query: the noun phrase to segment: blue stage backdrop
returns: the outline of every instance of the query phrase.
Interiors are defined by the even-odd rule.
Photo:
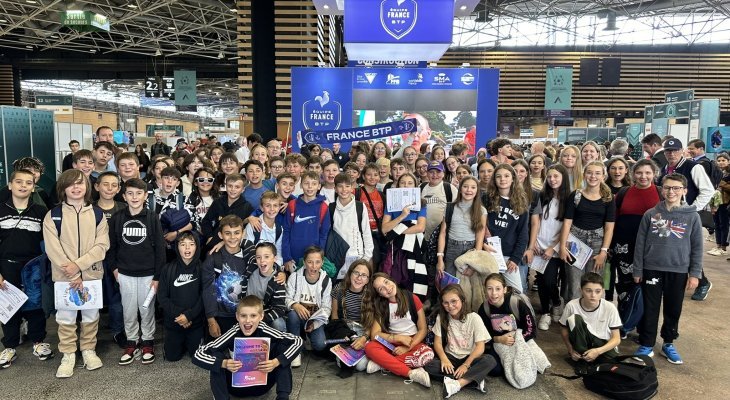
[[[415,118],[419,124],[416,145],[425,142],[449,145],[460,140],[468,141],[475,148],[483,147],[489,139],[496,137],[498,115],[499,69],[447,68],[292,68],[292,135],[295,139],[298,131],[329,131],[397,121],[406,118]],[[296,139],[292,143],[294,152],[300,150]],[[350,146],[343,143],[343,150]]]

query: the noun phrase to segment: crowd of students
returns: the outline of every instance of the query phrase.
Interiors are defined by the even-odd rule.
[[[94,150],[81,149],[72,141],[70,161],[49,195],[36,185],[44,166],[34,158],[16,160],[7,188],[0,190],[0,290],[7,282],[31,292],[22,276],[26,262],[46,252],[53,280],[80,290],[87,281],[102,280],[112,339],[122,348],[119,365],[154,363],[156,317],[162,317],[164,359],[177,362],[187,353],[197,365],[210,371],[211,388],[216,399],[261,394],[276,386],[277,398],[288,398],[291,391],[291,368],[300,366],[303,345],[315,352],[327,351],[331,339],[351,338],[350,347],[367,355],[353,369],[341,364],[341,376],[383,370],[429,387],[432,377],[443,381],[445,398],[468,386],[485,392],[490,376],[504,376],[516,388],[528,387],[550,364],[535,342],[538,333],[558,321],[568,355],[579,364],[611,360],[626,333],[614,302],[638,284],[643,289],[644,315],[638,327],[638,354],[652,356],[658,333],[664,341],[660,351],[673,364],[683,363],[675,346],[685,289],[695,289],[692,300],[704,300],[712,286],[702,270],[702,225],[699,215],[714,195],[713,168],[721,168],[718,199],[713,206],[718,247],[709,254],[726,254],[730,179],[726,179],[729,157],[721,154],[708,168],[694,151],[705,148],[701,140],[690,141],[688,158],[679,139],[647,135],[641,145],[651,159],[631,160],[626,140],[617,139],[607,146],[588,141],[579,146],[536,143],[527,150],[497,138],[471,157],[467,145],[458,142],[447,151],[442,146],[414,145],[412,137],[393,150],[383,142],[353,144],[348,154],[314,145],[284,156],[278,138],[266,143],[255,133],[239,143],[239,149],[179,141],[174,151],[158,137],[148,157],[141,145],[126,153],[112,142],[111,128],[98,128]],[[96,310],[55,310],[61,359],[56,376],[65,379],[73,374],[79,349],[87,371],[103,367],[95,351],[101,313]],[[37,293],[30,293],[32,302],[4,324],[0,367],[9,368],[16,359],[24,322],[34,355],[43,361],[55,354],[45,339],[47,314]],[[264,387],[231,388],[231,374],[243,366],[228,355],[237,336],[269,337],[271,358],[255,368],[272,375]],[[387,189],[419,187],[423,204],[388,212]],[[574,266],[569,244],[571,236],[585,243],[594,253],[582,269]],[[500,271],[482,265],[492,263],[496,236],[507,268]],[[532,371],[521,371],[516,348],[524,347],[534,362]],[[438,287],[444,273],[462,277],[462,283]],[[536,257],[546,261],[544,272],[531,272],[529,267]],[[537,290],[538,313],[524,293]],[[663,305],[663,324],[658,332],[658,317]],[[459,261],[473,253],[477,261]]]

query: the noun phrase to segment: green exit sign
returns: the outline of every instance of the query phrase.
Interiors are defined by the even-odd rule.
[[[110,25],[108,18],[105,16],[88,11],[74,10],[70,10],[63,13],[62,25],[81,32],[86,32],[109,31]]]

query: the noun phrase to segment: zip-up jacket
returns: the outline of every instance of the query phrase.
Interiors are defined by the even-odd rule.
[[[198,348],[194,355],[192,362],[196,365],[207,370],[215,372],[220,372],[222,368],[222,364],[223,360],[231,358],[230,354],[234,348],[235,338],[239,337],[243,338],[248,337],[243,334],[239,324],[237,324],[214,340]],[[289,368],[291,361],[300,354],[303,343],[302,338],[289,333],[281,332],[269,326],[265,322],[260,322],[256,330],[252,333],[250,337],[262,338],[270,338],[270,342],[269,359],[277,359],[282,368]]]
[[[216,233],[219,228],[219,222],[222,217],[229,215],[235,215],[244,220],[250,216],[253,211],[253,207],[241,196],[233,204],[229,206],[227,196],[223,195],[214,201],[200,224],[204,241],[208,241],[208,238],[212,238],[211,242],[207,244],[212,247],[220,241]]]
[[[41,249],[40,244],[43,239],[42,223],[47,210],[45,206],[37,204],[29,200],[27,208],[21,213],[18,212],[13,203],[12,198],[0,206],[0,258],[6,260],[13,260],[21,264],[41,254]]]
[[[73,262],[80,268],[82,279],[86,281],[102,279],[104,272],[102,262],[110,245],[108,232],[109,228],[104,217],[97,226],[95,213],[91,204],[85,205],[77,212],[75,208],[67,203],[61,205],[63,218],[61,224],[61,231],[59,236],[54,222],[51,218],[51,212],[46,213],[43,223],[43,233],[46,253],[52,265],[52,278],[54,282],[67,282],[71,280],[60,267]]]
[[[235,310],[239,297],[242,292],[241,285],[247,270],[247,262],[243,259],[231,254],[223,247],[217,252],[207,257],[204,262],[201,274],[203,282],[202,295],[205,314],[206,318],[215,317],[235,317]]]
[[[283,226],[282,243],[282,257],[284,263],[291,261],[298,262],[298,259],[302,257],[306,248],[312,245],[316,245],[324,249],[331,226],[330,215],[324,204],[325,211],[323,212],[323,204],[326,200],[325,196],[319,195],[309,202],[305,202],[302,197],[290,201],[287,208]],[[294,207],[294,214],[290,211]]]
[[[138,277],[153,276],[153,280],[159,280],[160,273],[165,261],[165,252],[166,246],[162,234],[162,230],[159,219],[155,213],[148,209],[144,208],[136,215],[132,216],[128,208],[114,214],[110,220],[110,247],[106,260],[110,267],[127,276]]]
[[[276,282],[275,276],[272,276],[268,282],[265,294],[263,299],[264,317],[263,322],[270,324],[275,320],[286,315],[287,310],[286,303],[286,287]],[[259,269],[256,263],[250,263],[243,279],[241,289],[241,296],[245,296],[247,292],[249,279],[252,274],[260,274]],[[276,275],[279,269],[278,265],[274,265],[272,271],[272,275]]]
[[[192,324],[191,328],[197,327],[203,324],[203,306],[201,293],[202,289],[201,264],[199,259],[200,247],[196,237],[196,253],[188,265],[183,262],[179,253],[177,243],[174,247],[177,254],[177,259],[165,265],[161,272],[157,298],[163,311],[165,327],[183,329],[174,320],[182,313]]]

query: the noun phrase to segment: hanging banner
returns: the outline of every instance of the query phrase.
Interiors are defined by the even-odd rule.
[[[417,131],[417,122],[415,118],[403,119],[405,120],[362,127],[337,130],[307,131],[301,131],[297,133],[297,141],[300,148],[305,144],[328,144],[358,141],[375,140],[386,137],[396,135],[400,135],[413,133]]]
[[[552,65],[547,67],[546,72],[545,98],[544,105],[545,110],[570,110],[572,99],[572,88],[573,68],[569,65]]]

